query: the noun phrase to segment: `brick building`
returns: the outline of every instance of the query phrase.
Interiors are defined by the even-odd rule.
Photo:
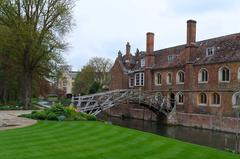
[[[149,91],[156,92],[156,95],[160,93],[177,102],[177,112],[204,114],[209,114],[222,116],[234,116],[237,107],[240,103],[240,95],[239,91],[240,85],[240,33],[228,35],[201,41],[196,41],[196,21],[192,20],[187,20],[187,29],[186,44],[181,45],[159,50],[154,50],[154,33],[147,33],[146,46],[146,51],[141,51],[137,50],[133,55],[131,52],[131,47],[128,42],[126,46],[126,52],[123,56],[119,50],[118,56],[115,61],[114,65],[111,70],[111,74],[112,80],[111,85],[111,89],[140,89],[144,91]]]

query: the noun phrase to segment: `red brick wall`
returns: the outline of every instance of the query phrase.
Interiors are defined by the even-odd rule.
[[[105,111],[107,114],[112,116],[119,117],[124,116],[132,118],[144,120],[155,121],[157,120],[157,115],[148,109],[143,107],[136,104],[121,104],[121,105],[113,107]]]
[[[180,125],[191,127],[195,127],[209,129],[222,131],[231,132],[235,132],[239,131],[240,125],[240,119],[228,117],[222,117],[211,115],[195,114],[183,113],[179,113],[179,112],[167,120],[169,124]]]
[[[219,115],[230,116],[233,114],[232,103],[232,96],[235,92],[233,91],[240,87],[239,82],[237,78],[238,69],[240,65],[239,63],[230,63],[226,64],[215,64],[203,66],[192,66],[192,64],[187,64],[185,68],[176,68],[160,70],[155,70],[153,74],[160,72],[162,76],[162,82],[161,86],[157,86],[152,82],[153,87],[153,91],[162,92],[166,96],[169,92],[173,92],[175,95],[179,92],[184,92],[184,111],[190,113],[194,112],[195,113],[200,113],[200,107],[198,104],[198,97],[201,92],[205,92],[208,98],[208,102],[206,107],[201,107],[206,113]],[[230,83],[219,83],[218,78],[218,71],[222,66],[226,66],[230,69],[231,73],[230,78]],[[201,68],[204,68],[208,70],[208,83],[204,84],[198,83],[198,74]],[[212,106],[210,102],[211,95],[216,91],[220,96],[220,107]],[[176,75],[179,70],[183,70],[185,73],[185,80],[184,84],[176,84]],[[166,81],[168,72],[172,72],[172,81],[173,81],[172,85],[167,85]]]
[[[122,71],[121,65],[118,60],[116,60],[111,70],[111,90],[120,89],[127,89],[128,87],[128,75],[126,74],[124,74],[123,69]]]

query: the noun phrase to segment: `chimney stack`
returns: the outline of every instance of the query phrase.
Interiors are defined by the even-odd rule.
[[[196,40],[196,23],[198,23],[194,20],[188,20],[187,23],[187,46],[190,46],[195,44]]]
[[[153,53],[154,51],[154,33],[149,32],[147,33],[146,48],[146,57],[145,61],[146,67],[151,67],[153,66],[155,62],[155,58]]]
[[[126,55],[129,56],[130,55],[131,47],[129,43],[130,42],[127,42],[126,47]]]
[[[154,33],[148,32],[147,34],[146,49],[146,53],[148,54],[152,54],[154,50]]]

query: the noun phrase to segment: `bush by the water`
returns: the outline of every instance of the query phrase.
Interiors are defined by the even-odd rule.
[[[42,111],[34,111],[30,114],[24,115],[22,116],[26,117],[39,120],[57,120],[64,121],[62,120],[72,121],[76,120],[74,121],[88,120],[95,121],[96,119],[96,117],[95,116],[80,112],[77,112],[74,107],[70,106],[68,107],[64,107],[64,106],[60,104],[56,104],[51,107],[52,108],[47,108]]]

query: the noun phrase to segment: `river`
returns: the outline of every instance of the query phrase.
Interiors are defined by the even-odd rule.
[[[219,149],[223,150],[230,149],[228,150],[233,150],[235,149],[236,139],[236,135],[232,133],[228,133],[215,131],[210,130],[193,128],[180,126],[171,126],[157,122],[151,121],[147,121],[132,119],[123,119],[115,117],[103,117],[101,114],[100,119],[113,123],[112,124],[143,131],[152,133],[171,138],[177,139],[183,141],[200,145],[202,145]]]

